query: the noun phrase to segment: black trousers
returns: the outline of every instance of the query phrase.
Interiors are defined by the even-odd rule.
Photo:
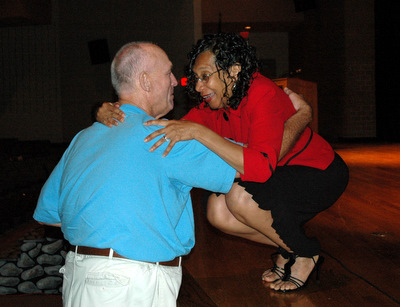
[[[303,225],[319,213],[333,205],[337,201],[344,191],[347,185],[349,176],[348,167],[338,154],[335,154],[334,160],[326,170],[322,170],[310,167],[294,165],[292,166],[278,166],[274,174],[266,183],[244,182],[238,183],[245,188],[247,192],[253,195],[253,199],[258,203],[260,208],[264,210],[270,210],[273,220],[272,226],[288,247],[296,254],[303,257],[310,257],[320,254],[320,245],[317,239],[307,237],[303,229]]]

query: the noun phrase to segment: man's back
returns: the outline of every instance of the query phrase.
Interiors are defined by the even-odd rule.
[[[62,229],[67,240],[74,245],[91,246],[99,248],[112,248],[118,253],[130,259],[145,261],[161,261],[173,259],[178,255],[188,254],[194,244],[194,229],[190,193],[192,187],[200,187],[211,190],[225,192],[229,191],[235,171],[218,157],[196,141],[182,142],[166,157],[162,157],[163,148],[154,152],[148,151],[153,143],[145,143],[144,138],[158,127],[143,126],[143,122],[152,118],[139,108],[124,104],[123,109],[127,115],[125,122],[117,127],[109,128],[97,123],[79,133],[74,139],[51,176],[58,178],[49,182],[59,182],[59,187],[55,191],[60,195],[42,194],[38,204],[46,204],[45,196],[58,200]],[[212,170],[220,163],[222,169],[218,173]],[[43,221],[43,217],[35,214],[35,219]]]

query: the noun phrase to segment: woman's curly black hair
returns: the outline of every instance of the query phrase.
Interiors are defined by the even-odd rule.
[[[188,78],[187,90],[189,95],[199,103],[203,101],[202,97],[195,89],[197,80],[197,76],[192,70],[198,55],[208,50],[212,52],[215,56],[215,61],[216,67],[229,75],[228,69],[233,65],[237,64],[241,64],[241,70],[237,76],[236,85],[233,90],[231,97],[228,97],[227,92],[228,85],[225,81],[225,91],[224,96],[228,98],[228,104],[233,109],[237,109],[241,101],[247,94],[254,73],[259,70],[260,65],[254,47],[250,46],[246,40],[240,36],[234,33],[219,33],[215,34],[206,35],[195,44],[188,55],[189,63],[186,69],[186,74]]]

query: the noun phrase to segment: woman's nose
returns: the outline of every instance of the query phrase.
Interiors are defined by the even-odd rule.
[[[202,88],[203,88],[203,82],[200,80],[198,79],[194,82],[196,82],[195,90],[200,93]]]

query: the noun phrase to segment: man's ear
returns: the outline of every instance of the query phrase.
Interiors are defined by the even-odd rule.
[[[232,78],[237,79],[237,76],[238,74],[241,70],[241,65],[238,63],[237,63],[233,65],[229,68],[229,72]]]
[[[140,86],[144,91],[149,92],[151,88],[151,82],[149,78],[149,76],[146,72],[142,72],[139,77]]]

